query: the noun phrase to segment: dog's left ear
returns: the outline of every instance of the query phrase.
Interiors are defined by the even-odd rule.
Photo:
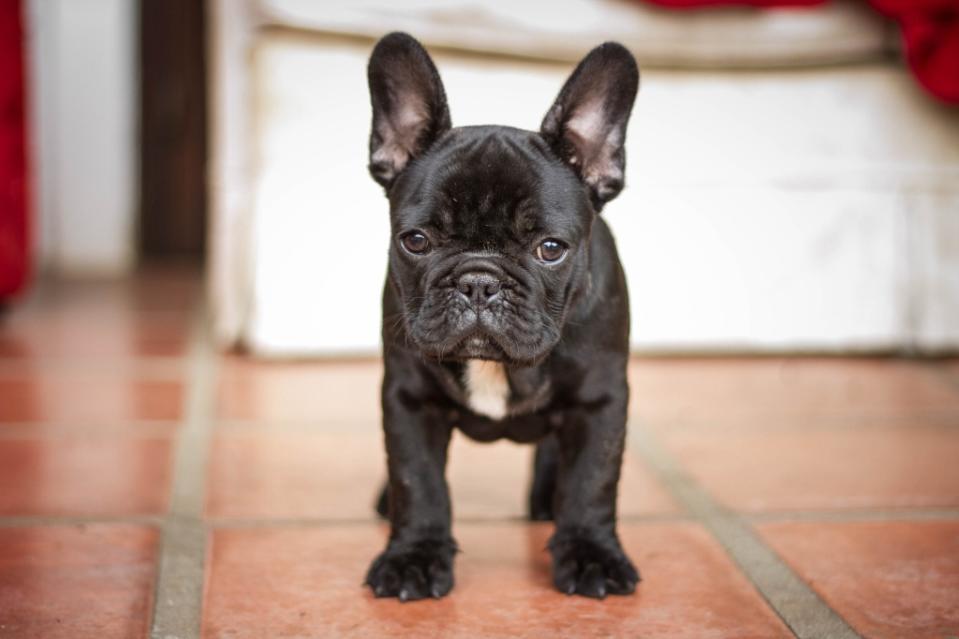
[[[373,116],[369,147],[369,171],[374,179],[388,190],[396,177],[410,161],[422,153],[452,126],[443,85],[433,61],[419,42],[405,33],[395,32],[383,37],[375,46],[368,67],[368,78]]]
[[[624,142],[628,122],[638,88],[639,72],[634,58],[626,48],[616,42],[607,42],[593,49],[580,63],[566,82],[541,124],[541,134],[557,154],[574,169],[588,188],[593,205],[597,212],[623,189],[625,158]]]

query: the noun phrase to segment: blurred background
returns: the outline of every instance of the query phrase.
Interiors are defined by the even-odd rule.
[[[605,213],[616,234],[632,291],[634,348],[641,352],[867,352],[939,354],[959,348],[959,108],[959,20],[952,0],[703,2],[695,0],[581,0],[481,3],[470,0],[328,0],[3,0],[4,198],[0,215],[0,292],[15,304],[43,276],[123,276],[145,261],[174,257],[204,263],[218,342],[270,356],[374,354],[378,348],[379,302],[388,238],[387,202],[365,171],[369,113],[364,64],[375,38],[390,30],[409,30],[433,52],[444,78],[455,124],[499,123],[535,129],[573,64],[597,42],[619,39],[637,55],[644,77],[628,138],[627,190]]]
[[[959,636],[959,204],[959,0],[0,0],[0,636],[52,639],[154,637],[253,639],[308,636],[583,637],[586,622],[597,637],[942,638]],[[627,141],[626,190],[606,208],[629,278],[633,322],[628,435],[619,490],[620,537],[645,576],[637,596],[593,603],[553,592],[546,546],[550,525],[525,522],[531,449],[510,443],[478,444],[454,434],[448,475],[461,553],[454,597],[411,606],[375,599],[359,583],[388,531],[372,509],[386,474],[380,420],[379,308],[389,237],[387,200],[366,172],[370,112],[364,65],[376,39],[391,30],[408,30],[430,49],[445,82],[454,124],[501,123],[534,130],[578,59],[601,41],[618,40],[634,51],[643,73]]]

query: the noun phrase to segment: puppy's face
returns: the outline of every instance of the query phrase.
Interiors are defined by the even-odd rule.
[[[390,259],[391,273],[402,301],[408,335],[423,352],[433,357],[474,358],[529,362],[542,358],[558,341],[568,305],[585,280],[583,276],[588,262],[587,241],[594,212],[576,176],[557,160],[539,134],[497,127],[477,127],[451,130],[398,178],[390,193],[393,236]]]
[[[570,305],[588,285],[589,235],[596,212],[622,188],[624,157],[622,143],[638,80],[633,58],[619,45],[602,45],[585,58],[565,85],[538,133],[497,126],[452,128],[442,85],[431,59],[416,41],[403,34],[391,34],[377,44],[369,68],[374,123],[370,144],[370,172],[386,188],[391,211],[390,279],[402,306],[401,316],[386,321],[403,322],[411,342],[426,356],[437,359],[482,358],[527,365],[542,360],[558,342]]]

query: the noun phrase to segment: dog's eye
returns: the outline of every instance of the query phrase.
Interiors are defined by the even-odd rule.
[[[561,260],[567,254],[567,249],[566,245],[558,240],[549,238],[545,240],[538,245],[536,249],[536,255],[542,261],[548,263],[555,263]]]
[[[430,247],[429,239],[423,234],[419,232],[411,232],[402,236],[401,241],[405,249],[411,253],[418,255],[422,255],[429,251]]]

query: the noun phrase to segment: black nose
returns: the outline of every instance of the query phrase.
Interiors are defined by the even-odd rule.
[[[468,272],[459,277],[456,284],[457,290],[471,301],[475,305],[481,305],[486,304],[496,296],[501,290],[501,281],[488,272]]]

